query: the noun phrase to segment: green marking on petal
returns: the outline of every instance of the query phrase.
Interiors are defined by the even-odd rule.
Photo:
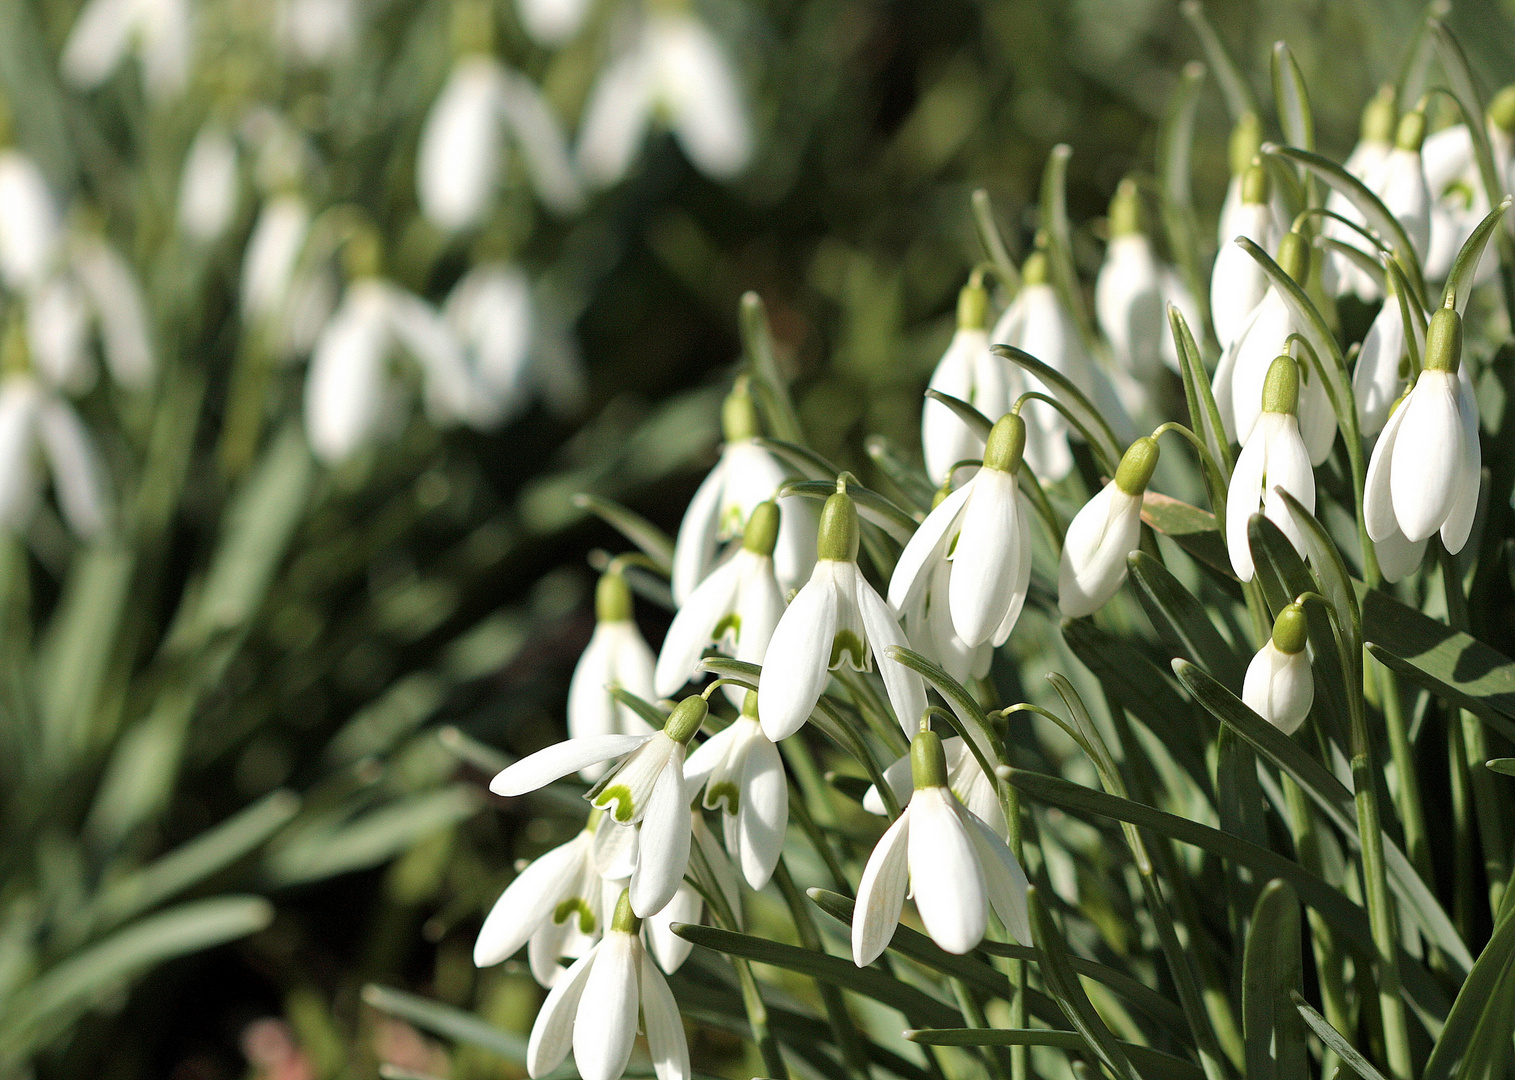
[[[829,665],[830,669],[840,668],[844,656],[850,654],[850,666],[856,670],[864,670],[866,653],[862,642],[852,630],[842,630],[835,635]]]
[[[632,795],[628,787],[622,783],[605,787],[594,797],[593,804],[596,808],[609,811],[617,822],[624,824],[630,821],[635,811]],[[609,809],[611,802],[615,803],[614,810]]]
[[[734,782],[727,780],[710,783],[707,788],[703,805],[707,809],[716,810],[724,803],[724,813],[732,815],[737,815],[740,801],[739,790]]]
[[[596,926],[596,919],[590,906],[584,898],[576,896],[561,901],[554,910],[552,916],[553,923],[560,925],[564,923],[577,912],[579,916],[579,928],[582,933],[592,934]]]
[[[740,638],[741,619],[739,614],[734,612],[723,617],[714,629],[712,637],[714,641],[721,641],[726,633],[730,632],[734,641]]]

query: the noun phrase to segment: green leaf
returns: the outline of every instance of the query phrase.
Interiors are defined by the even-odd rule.
[[[1362,957],[1377,955],[1365,909],[1295,861],[1214,828],[1148,806],[1036,772],[1010,768],[1002,771],[1002,776],[1024,794],[1043,803],[1079,815],[1096,815],[1150,830],[1173,840],[1198,847],[1217,857],[1246,866],[1264,878],[1281,878],[1291,883],[1303,901],[1316,909]],[[1440,987],[1418,962],[1401,952],[1401,969],[1405,991],[1423,1012],[1433,1016],[1444,1016],[1449,1004]]]
[[[294,792],[278,790],[134,873],[113,880],[103,888],[90,908],[89,923],[94,932],[114,927],[182,891],[192,887],[251,852],[291,820],[299,809],[300,799]]]
[[[631,709],[655,730],[661,730],[668,717],[654,705],[619,686],[608,687],[611,695],[615,700]]]
[[[1132,552],[1128,560],[1131,578],[1143,607],[1165,641],[1175,654],[1185,656],[1221,673],[1226,682],[1239,687],[1245,674],[1245,664],[1215,627],[1203,605],[1160,563],[1145,552]]]
[[[612,526],[644,554],[666,575],[672,573],[673,540],[658,527],[639,514],[609,499],[582,491],[572,497],[574,507],[590,512]]]
[[[1084,1053],[1093,1052],[1082,1035],[1076,1032],[1035,1028],[1007,1029],[1003,1028],[907,1029],[903,1034],[906,1039],[924,1045],[967,1046],[1044,1046]],[[1178,1080],[1203,1080],[1205,1075],[1202,1069],[1187,1060],[1137,1044],[1122,1041],[1118,1044],[1134,1064],[1140,1063],[1142,1070],[1151,1075]]]
[[[1195,559],[1226,580],[1237,581],[1224,540],[1218,527],[1215,514],[1150,489],[1143,495],[1142,520],[1156,531],[1169,537]]]
[[[986,714],[970,694],[942,668],[918,653],[906,648],[896,646],[888,648],[888,656],[914,671],[946,698],[956,721],[954,726],[969,745],[986,777],[993,777],[995,766],[1004,760],[1000,743],[990,728]]]
[[[1360,845],[1352,793],[1323,766],[1289,738],[1250,709],[1243,702],[1203,670],[1179,658],[1172,663],[1176,674],[1195,699],[1222,723],[1231,728],[1279,768],[1289,773],[1355,847]],[[1400,849],[1388,836],[1382,838],[1388,883],[1422,931],[1465,971],[1472,967],[1472,957],[1447,914]]]
[[[865,451],[876,466],[900,491],[916,509],[925,512],[931,510],[936,489],[919,465],[909,460],[891,440],[881,435],[871,435],[865,439]]]
[[[908,543],[919,523],[915,516],[899,507],[883,495],[850,482],[847,486],[847,494],[853,498],[859,515],[862,519],[878,527],[901,544]],[[779,496],[799,495],[823,501],[837,492],[835,480],[792,481],[780,489]]]
[[[757,399],[764,410],[768,430],[778,438],[795,443],[803,442],[803,432],[784,377],[778,367],[771,330],[764,303],[757,292],[747,291],[740,299],[740,326],[745,360],[762,387]]]
[[[1169,327],[1176,343],[1191,429],[1200,435],[1211,457],[1210,463],[1201,458],[1207,490],[1214,513],[1223,516],[1232,463],[1229,440],[1226,435],[1201,352],[1181,310],[1171,302],[1167,308]],[[1218,477],[1212,475],[1212,464],[1221,471]]]
[[[1028,889],[1027,903],[1035,941],[1042,954],[1041,973],[1049,992],[1062,1007],[1069,1020],[1098,1056],[1107,1069],[1122,1080],[1139,1080],[1139,1076],[1117,1040],[1094,1008],[1070,963],[1067,949],[1040,896],[1037,887]]]
[[[940,403],[951,409],[978,438],[986,441],[994,423],[969,403],[933,388],[928,388],[925,392],[925,397]]]
[[[370,984],[363,988],[362,996],[365,1003],[381,1012],[407,1021],[422,1029],[455,1041],[480,1047],[524,1068],[527,1056],[527,1041],[517,1034],[500,1030],[469,1013],[398,990]]]
[[[1291,144],[1308,151],[1315,150],[1314,123],[1307,90],[1299,67],[1286,43],[1280,41],[1275,43],[1271,56],[1271,71],[1276,107],[1283,132]]]
[[[1087,349],[1097,354],[1101,346],[1080,289],[1071,243],[1071,227],[1066,204],[1066,181],[1067,163],[1073,150],[1066,144],[1058,143],[1049,153],[1042,177],[1039,198],[1039,222],[1052,282],[1060,300],[1074,322]]]
[[[1233,124],[1245,115],[1258,112],[1254,97],[1245,79],[1232,60],[1205,15],[1203,7],[1199,0],[1186,0],[1181,5],[1181,11],[1197,35],[1209,66],[1215,74]]]
[[[893,978],[876,967],[858,968],[852,961],[744,934],[712,927],[674,922],[671,928],[675,934],[693,943],[719,952],[796,972],[859,994],[898,1010],[912,1023],[936,1027],[958,1026],[962,1017],[955,1008],[933,998],[916,988]]]
[[[990,346],[993,353],[1016,364],[1040,380],[1054,398],[1068,410],[1096,453],[1102,455],[1112,471],[1122,457],[1122,448],[1119,440],[1101,413],[1066,376],[1025,351],[1013,346],[997,343]]]
[[[1490,1007],[1500,1003],[1509,1008],[1509,1001],[1496,994],[1496,989],[1515,964],[1515,914],[1507,903],[1502,919],[1459,990],[1443,1029],[1435,1044],[1421,1080],[1448,1080],[1460,1059],[1475,1063],[1492,1050],[1489,1040],[1496,1039],[1508,1042],[1515,1025],[1515,1015],[1495,1016],[1493,1024],[1488,1023],[1485,1014]],[[1465,1067],[1461,1075],[1479,1075]]]
[[[1478,267],[1487,245],[1512,201],[1507,194],[1485,217],[1465,242],[1459,252],[1447,280],[1446,291],[1454,297],[1456,309],[1460,312],[1465,309],[1474,284]]]
[[[1505,775],[1515,776],[1515,758],[1508,757],[1489,760],[1485,763],[1486,767],[1495,772]]]
[[[1300,910],[1297,895],[1287,882],[1274,878],[1259,893],[1246,938],[1242,974],[1242,1011],[1248,1080],[1287,1080],[1306,1075],[1304,1038],[1288,995],[1295,990],[1300,980]]]
[[[827,480],[833,482],[842,470],[824,457],[807,447],[780,439],[759,437],[753,440],[754,444],[768,450],[798,473],[801,477],[814,480]]]
[[[1367,1061],[1360,1052],[1317,1011],[1311,1007],[1297,992],[1291,995],[1291,1000],[1299,1014],[1316,1035],[1350,1068],[1363,1080],[1385,1080],[1382,1074]]]
[[[74,1018],[129,980],[164,962],[258,932],[270,923],[274,911],[267,901],[257,897],[227,896],[190,902],[140,920],[43,972],[32,984],[16,994],[0,1021],[0,1061],[18,1062],[60,1033]]]
[[[985,190],[977,189],[971,194],[973,219],[980,242],[1008,294],[1013,297],[1019,292],[1022,285],[1020,275],[1009,254],[994,215],[991,199]]]
[[[285,887],[376,866],[405,851],[420,840],[469,818],[483,806],[483,797],[471,784],[456,784],[443,789],[403,798],[344,822],[325,815],[292,828],[269,849],[264,868],[274,883]]]
[[[1161,198],[1161,211],[1169,247],[1193,296],[1208,308],[1208,291],[1200,270],[1202,259],[1198,226],[1192,203],[1191,178],[1195,119],[1205,74],[1205,66],[1196,61],[1185,65],[1167,103],[1158,133],[1156,161]]]

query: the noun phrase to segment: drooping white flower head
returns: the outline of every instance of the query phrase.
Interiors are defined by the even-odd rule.
[[[236,143],[229,130],[212,120],[203,126],[190,147],[181,172],[177,213],[180,230],[202,245],[212,243],[224,235],[235,219],[239,194],[239,155]]]
[[[489,53],[491,10],[477,5],[460,5],[460,55],[444,88],[430,110],[418,145],[417,194],[424,216],[439,228],[450,233],[476,227],[488,216],[505,162],[505,145],[502,137],[507,131],[520,148],[539,199],[557,213],[572,213],[582,204],[582,194],[558,122],[532,82],[505,67]]]
[[[16,149],[7,147],[0,150],[0,281],[12,290],[23,291],[40,287],[52,269],[58,254],[61,233],[56,204],[47,180],[32,158]]]
[[[726,849],[735,858],[748,885],[760,891],[771,878],[783,848],[788,819],[788,784],[782,761],[776,745],[764,734],[758,715],[758,694],[747,690],[740,717],[727,728],[706,741],[686,760],[685,777],[692,791],[704,790],[703,805],[708,810],[720,810]]]
[[[1364,514],[1366,532],[1376,544],[1399,533],[1411,544],[1423,541],[1438,531],[1448,552],[1457,553],[1466,543],[1477,508],[1481,462],[1478,407],[1470,382],[1461,376],[1462,322],[1454,307],[1443,307],[1433,315],[1426,335],[1425,366],[1407,397],[1393,411],[1372,453],[1366,479]]]
[[[945,596],[932,592],[931,603],[946,603],[954,634],[967,648],[974,648],[987,642],[997,647],[1007,639],[1022,609],[1029,584],[1032,547],[1032,517],[1025,497],[1018,492],[1018,478],[1028,425],[1013,412],[1002,417],[991,430],[981,467],[967,483],[940,502],[912,536],[896,565],[889,587],[890,605],[900,614],[913,611],[926,597],[936,569],[943,561],[951,563]]]
[[[1064,539],[1059,574],[1059,608],[1065,617],[1076,618],[1092,614],[1113,596],[1127,576],[1129,555],[1139,547],[1143,496],[1158,461],[1158,445],[1151,437],[1142,437],[1127,448],[1113,480],[1085,504],[1071,522]]]
[[[1385,84],[1365,106],[1361,116],[1360,139],[1344,164],[1347,172],[1362,182],[1371,190],[1377,191],[1383,165],[1393,149],[1398,116],[1396,87]],[[1376,280],[1347,256],[1329,249],[1322,260],[1321,280],[1324,291],[1333,296],[1354,294],[1366,301],[1373,301],[1381,292]],[[1371,257],[1375,255],[1372,244],[1355,229],[1334,218],[1326,217],[1321,222],[1321,235],[1355,248]],[[1334,188],[1327,197],[1326,209],[1359,226],[1365,226],[1366,220],[1353,202]]]
[[[1226,541],[1233,569],[1242,581],[1250,581],[1255,570],[1248,538],[1248,524],[1253,514],[1260,512],[1280,528],[1301,555],[1305,553],[1303,537],[1278,489],[1286,491],[1313,513],[1315,505],[1315,484],[1310,462],[1296,419],[1299,398],[1298,365],[1286,355],[1274,359],[1261,393],[1262,411],[1238,458],[1231,477],[1226,506]]]
[[[1046,254],[1037,250],[1028,257],[1023,268],[1023,289],[1001,316],[991,334],[991,342],[1016,346],[1060,373],[1079,389],[1118,431],[1131,425],[1106,373],[1095,366],[1084,345],[1075,322],[1063,306],[1051,282]],[[1042,481],[1054,482],[1066,476],[1074,464],[1067,439],[1077,437],[1058,410],[1043,402],[1031,401],[1021,410],[1026,423],[1025,462]],[[1056,397],[1056,392],[1017,367],[1010,374],[1009,398],[1013,402],[1022,392],[1035,391]]]
[[[877,653],[879,672],[896,715],[907,729],[925,708],[925,687],[920,675],[887,655],[890,647],[908,644],[891,610],[864,577],[855,560],[860,540],[856,506],[845,492],[845,479],[839,479],[837,492],[829,497],[821,514],[817,559],[813,572],[784,613],[771,638],[759,682],[759,709],[763,732],[776,742],[794,733],[806,722],[830,679],[829,672],[845,665],[856,671],[870,671]]]
[[[1174,269],[1160,262],[1143,227],[1140,193],[1134,180],[1123,179],[1111,201],[1109,216],[1111,237],[1095,286],[1095,314],[1100,328],[1110,343],[1116,367],[1142,385],[1157,377],[1163,366],[1178,370],[1177,352],[1168,324],[1166,308],[1170,301],[1180,309],[1191,328],[1203,325],[1190,292]]]
[[[1271,283],[1240,333],[1223,352],[1211,386],[1228,437],[1245,446],[1261,412],[1262,388],[1274,358],[1290,346],[1288,338],[1299,329],[1288,305],[1279,289]],[[1319,464],[1328,457],[1337,429],[1335,413],[1318,373],[1302,364],[1299,389],[1298,425],[1308,447],[1311,464]],[[1277,248],[1276,261],[1285,274],[1302,284],[1308,280],[1310,261],[1308,244],[1298,232],[1285,232]]]
[[[1217,249],[1222,250],[1239,235],[1253,235],[1247,231],[1253,219],[1252,214],[1244,212],[1246,178],[1249,168],[1258,163],[1258,156],[1263,140],[1262,124],[1255,114],[1248,112],[1238,119],[1230,135],[1228,150],[1230,177],[1219,217],[1217,231]],[[1290,214],[1279,192],[1273,190],[1270,202],[1273,219],[1271,229],[1276,236],[1289,230]],[[1263,242],[1254,236],[1254,241]]]
[[[480,390],[488,396],[493,423],[502,424],[518,416],[530,403],[533,387],[532,358],[535,323],[530,282],[517,267],[502,262],[483,262],[466,271],[451,291],[443,307],[444,317],[467,354]]]
[[[1248,667],[1245,677],[1242,698],[1246,705],[1287,735],[1294,734],[1308,716],[1313,700],[1314,686],[1307,651],[1306,620],[1302,609],[1297,602],[1286,605],[1275,621],[1271,637],[1255,655]]]
[[[648,701],[654,700],[654,657],[633,619],[632,596],[623,576],[616,570],[601,575],[596,592],[596,628],[577,664],[569,684],[566,725],[571,739],[610,734],[646,735],[652,731],[649,725],[630,707],[616,700],[610,690],[617,687]],[[602,765],[580,770],[586,780],[594,781],[605,771]]]
[[[350,279],[339,307],[316,340],[305,387],[305,415],[308,437],[317,456],[331,465],[345,460],[379,435],[397,388],[387,365],[392,355],[401,351],[415,360],[422,371],[427,415],[438,426],[459,422],[482,424],[487,419],[472,375],[456,337],[432,305],[377,275],[377,240],[362,232],[348,241],[346,252]]]
[[[662,730],[645,735],[601,735],[566,740],[513,763],[492,780],[490,790],[506,797],[525,794],[569,774],[603,762],[620,759],[587,794],[594,808],[605,810],[614,826],[639,826],[637,859],[630,885],[632,901],[645,917],[655,914],[673,898],[689,860],[691,830],[690,795],[686,789],[683,770],[687,745],[707,716],[705,700],[695,695],[678,703]]]
[[[677,1005],[663,975],[644,948],[628,892],[621,893],[605,937],[558,978],[538,1014],[528,1041],[527,1066],[530,1077],[539,1078],[557,1069],[572,1048],[578,1074],[585,1080],[617,1080],[624,1072],[637,1037],[639,1014],[658,1080],[687,1080],[691,1076],[687,1045]]]
[[[914,650],[940,666],[954,679],[964,684],[987,675],[992,661],[992,644],[986,641],[977,646],[968,646],[957,634],[951,618],[949,599],[952,563],[946,556],[950,541],[937,544],[919,571],[918,580],[902,595],[894,583],[902,580],[897,572],[891,580],[890,596],[899,600],[898,605],[891,601],[904,626],[907,638]],[[954,493],[950,486],[945,486],[936,493],[933,510],[938,508]]]
[[[742,535],[753,510],[762,502],[773,499],[788,479],[788,471],[772,454],[752,441],[760,434],[756,411],[745,381],[740,379],[722,407],[724,443],[719,461],[698,488],[688,505],[676,536],[671,584],[675,602],[682,606],[715,564],[721,544]],[[791,495],[778,499],[782,513],[774,557],[775,572],[783,589],[798,589],[810,575],[815,562],[815,514],[805,496]]]
[[[699,674],[699,661],[705,649],[713,644],[724,653],[742,661],[762,665],[770,639],[784,610],[784,595],[775,575],[773,555],[780,529],[780,509],[772,500],[757,504],[748,520],[740,547],[732,557],[709,574],[686,599],[670,625],[657,661],[655,687],[658,696],[668,697]],[[740,708],[748,694],[741,687],[726,686],[727,697]]]
[[[515,877],[493,905],[476,939],[473,956],[476,966],[485,967],[500,963],[526,945],[533,975],[543,986],[552,986],[560,976],[559,956],[581,956],[604,931],[603,891],[595,841],[605,815],[593,810],[584,829],[570,841],[541,855]],[[606,834],[616,832],[612,826],[604,824]]]
[[[583,25],[591,5],[589,0],[516,0],[515,7],[518,18],[530,37],[540,45],[551,47],[563,45],[575,36]]]
[[[1359,428],[1364,437],[1376,435],[1384,426],[1394,403],[1398,400],[1405,384],[1405,372],[1410,358],[1397,286],[1391,274],[1386,282],[1385,301],[1363,340],[1353,375],[1353,391],[1359,414]],[[1421,327],[1412,315],[1412,326],[1419,346],[1423,346]]]
[[[1235,235],[1225,239],[1217,252],[1211,280],[1211,313],[1217,339],[1224,350],[1239,336],[1253,312],[1268,290],[1268,279],[1261,266],[1237,243]],[[1243,174],[1240,203],[1231,217],[1233,227],[1242,230],[1236,235],[1245,236],[1265,250],[1273,250],[1279,238],[1274,227],[1274,217],[1270,203],[1271,183],[1266,167],[1251,164]]]
[[[913,737],[910,757],[915,790],[907,807],[885,833],[869,858],[860,882],[852,924],[852,957],[859,968],[872,963],[886,948],[896,929],[908,886],[929,936],[942,948],[957,955],[970,951],[984,938],[991,909],[1012,936],[1023,943],[1031,941],[1026,904],[1027,878],[999,834],[961,804],[951,790],[942,741],[924,728]]]
[[[655,11],[647,16],[630,48],[610,62],[601,72],[591,92],[581,124],[577,159],[588,182],[604,187],[624,178],[654,116],[665,119],[688,159],[704,174],[718,181],[733,178],[745,168],[752,153],[752,133],[737,76],[722,46],[704,25],[686,12]]]
[[[1423,109],[1406,113],[1400,120],[1394,145],[1379,171],[1378,194],[1384,205],[1402,226],[1418,259],[1424,264],[1429,249],[1431,200],[1421,156],[1426,124]]]
[[[957,327],[949,345],[930,378],[928,387],[966,402],[993,421],[1004,415],[1010,407],[1009,391],[1010,375],[1004,360],[992,353],[986,325],[988,293],[981,283],[974,279],[958,294]],[[953,466],[962,461],[981,457],[984,443],[948,406],[929,398],[923,406],[921,443],[928,475],[936,483],[944,482]]]
[[[78,90],[91,90],[108,80],[129,53],[135,53],[141,64],[144,88],[150,98],[161,100],[180,94],[187,86],[193,42],[193,10],[188,0],[90,0],[80,12],[62,49],[61,64],[62,76]]]
[[[967,810],[986,824],[1003,840],[1008,840],[1008,826],[994,780],[985,774],[976,755],[961,736],[954,736],[941,740],[948,774],[948,787]],[[884,769],[883,777],[902,807],[911,797],[913,786],[911,758],[907,753]],[[885,816],[888,809],[876,787],[870,784],[861,804],[865,810],[878,816]]]
[[[30,521],[45,475],[50,475],[60,511],[69,528],[83,540],[98,536],[106,527],[112,512],[105,481],[90,434],[66,399],[28,369],[26,336],[17,322],[12,322],[4,341],[4,375],[0,385],[0,530],[14,533],[23,530]]]
[[[122,256],[98,233],[84,228],[68,238],[55,274],[27,295],[27,329],[34,362],[52,385],[73,392],[83,392],[91,386],[97,373],[89,348],[92,331],[97,331],[105,366],[119,386],[139,390],[152,380],[156,364],[147,308],[135,273]]]
[[[361,6],[357,0],[277,0],[274,19],[274,37],[283,54],[297,63],[311,67],[329,66],[350,54],[356,42],[359,30]]]
[[[702,920],[706,907],[705,898],[687,878],[678,887],[672,899],[659,911],[643,920],[642,929],[645,946],[664,974],[674,974],[692,952],[692,943],[673,932],[673,926],[682,923],[697,924]],[[691,817],[692,831],[691,850],[699,852],[700,860],[694,864],[702,869],[708,868],[721,895],[736,920],[736,929],[740,930],[743,924],[740,880],[730,858],[704,822],[702,815],[695,813]],[[606,872],[603,880],[606,911],[613,911],[621,890],[627,887],[635,864],[634,859],[618,877]],[[628,835],[633,838],[633,856],[637,829],[614,829],[610,832]],[[701,872],[698,877],[706,887],[710,887],[710,880]],[[690,792],[696,791],[696,782],[686,777]]]

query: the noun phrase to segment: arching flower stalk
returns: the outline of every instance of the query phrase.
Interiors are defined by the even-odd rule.
[[[1247,668],[1242,695],[1245,704],[1286,735],[1292,735],[1306,720],[1313,702],[1314,686],[1307,650],[1306,620],[1301,605],[1296,601],[1284,607],[1275,621],[1270,638],[1255,655]]]
[[[1315,484],[1308,454],[1298,426],[1299,385],[1298,364],[1285,354],[1274,359],[1261,392],[1262,411],[1237,460],[1231,477],[1226,506],[1226,541],[1233,569],[1242,581],[1251,581],[1255,570],[1247,533],[1251,515],[1261,512],[1284,532],[1301,556],[1305,554],[1304,540],[1279,490],[1288,492],[1309,512],[1315,511]]]
[[[852,924],[852,948],[855,965],[863,968],[882,954],[897,926],[908,886],[930,938],[946,951],[962,955],[980,944],[987,929],[991,909],[1016,941],[1031,942],[1026,903],[1027,877],[1005,843],[987,824],[962,805],[952,791],[941,739],[923,726],[912,741],[910,757],[914,790],[909,803],[876,845],[861,877]]]
[[[775,742],[792,735],[808,720],[829,679],[829,672],[845,665],[855,671],[870,671],[877,653],[879,671],[891,704],[904,727],[926,707],[924,683],[918,674],[888,656],[888,648],[907,644],[891,610],[863,576],[856,562],[860,536],[856,506],[839,478],[836,493],[829,497],[821,514],[815,567],[810,578],[786,609],[770,641],[759,683],[759,710],[763,732]]]

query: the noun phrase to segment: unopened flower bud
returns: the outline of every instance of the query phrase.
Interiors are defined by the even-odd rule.
[[[1307,624],[1302,606],[1297,602],[1293,602],[1283,608],[1275,621],[1271,637],[1273,645],[1285,654],[1293,655],[1303,651],[1307,643]]]

